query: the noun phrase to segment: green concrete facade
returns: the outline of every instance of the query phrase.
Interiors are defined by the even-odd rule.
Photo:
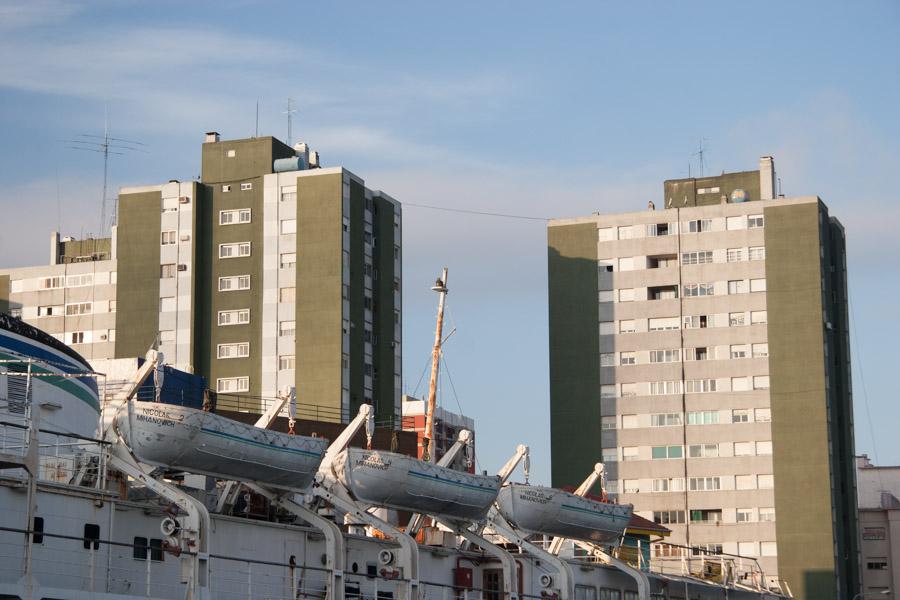
[[[88,239],[80,240],[61,241],[58,246],[59,250],[59,254],[57,258],[59,263],[64,263],[93,260],[107,260],[111,258],[111,238]]]
[[[833,259],[839,259],[843,273],[843,242],[828,245],[829,231],[827,212],[821,202],[796,205],[770,205],[765,208],[766,267],[772,433],[779,576],[788,582],[796,598],[851,598],[858,586],[855,532],[855,484],[853,480],[852,402],[849,393],[849,354],[847,346],[838,349],[833,341],[835,321],[822,321],[845,311],[846,281],[831,272]],[[841,337],[847,332],[845,319],[839,326]],[[838,360],[839,365],[827,365],[827,360]]]
[[[315,404],[322,410],[315,419],[325,421],[340,421],[342,416],[342,344],[343,200],[343,178],[341,173],[297,178],[297,225],[296,334],[296,385],[298,404]]]
[[[10,296],[10,277],[7,275],[0,275],[0,312],[4,313],[8,313],[10,308],[9,298]]]
[[[552,483],[553,487],[576,486],[593,470],[593,465],[601,459],[601,422],[599,357],[597,229],[594,222],[548,227],[549,342],[551,403],[550,408]]]
[[[117,236],[117,336],[115,354],[116,358],[143,357],[157,339],[159,327],[160,230],[161,192],[157,191],[121,194],[119,200]]]
[[[743,189],[747,194],[748,201],[760,200],[760,171],[745,171],[734,173],[727,173],[717,176],[671,180],[665,180],[664,185],[665,208],[678,208],[688,206],[698,206],[714,204],[720,204],[723,195],[730,200],[732,192],[736,189]],[[719,192],[698,194],[697,189],[707,189],[719,187]]]

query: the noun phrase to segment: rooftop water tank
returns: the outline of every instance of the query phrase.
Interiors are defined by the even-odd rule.
[[[734,190],[731,194],[731,203],[741,203],[749,201],[748,193],[743,189],[739,188]]]
[[[295,156],[293,157],[276,159],[273,164],[273,169],[275,173],[302,170],[307,169],[306,157],[302,156]]]

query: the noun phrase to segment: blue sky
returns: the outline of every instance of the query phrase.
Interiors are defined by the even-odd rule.
[[[285,100],[295,101],[294,137],[311,143],[327,166],[342,164],[401,201],[545,217],[642,209],[648,200],[660,201],[663,179],[686,176],[700,139],[705,139],[707,173],[755,169],[760,155],[773,154],[786,195],[819,194],[847,229],[856,344],[853,349],[857,448],[884,463],[900,464],[896,384],[890,375],[898,366],[900,271],[900,206],[893,196],[900,162],[900,6],[896,2],[618,3],[409,2],[349,3],[153,2],[0,2],[0,206],[7,217],[0,231],[1,261],[10,267],[45,262],[49,232],[61,221],[63,232],[80,236],[97,230],[102,166],[97,155],[67,150],[60,141],[84,133],[101,134],[106,102],[113,135],[143,141],[149,152],[112,158],[111,187],[196,177],[203,131],[216,129],[229,139],[252,135],[257,100],[261,133],[286,138]],[[496,470],[518,442],[532,445],[535,478],[549,479],[546,236],[544,223],[444,213],[409,206],[404,210],[405,278],[404,380],[412,392],[429,357],[436,298],[428,289],[442,265],[450,267],[450,324],[458,329],[445,350],[461,408],[477,419],[480,466]],[[453,410],[457,402],[445,378],[441,402]]]

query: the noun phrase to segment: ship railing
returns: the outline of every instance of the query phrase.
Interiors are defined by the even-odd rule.
[[[105,454],[102,449],[106,442],[72,433],[62,432],[49,429],[38,428],[39,461],[38,480],[64,484],[87,485],[91,487],[97,487],[106,471]],[[9,421],[0,421],[0,453],[23,457],[27,454],[30,435],[30,428],[26,420],[20,423]],[[15,476],[25,476],[24,470],[18,469],[19,473],[9,473]]]

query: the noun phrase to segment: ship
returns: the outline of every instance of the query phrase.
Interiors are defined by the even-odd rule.
[[[522,444],[496,473],[475,473],[458,467],[471,455],[472,434],[464,430],[444,456],[413,456],[372,448],[374,410],[366,403],[334,439],[293,434],[296,396],[286,389],[252,425],[229,419],[207,403],[199,408],[160,402],[161,393],[142,399],[136,393],[149,383],[159,386],[166,357],[151,348],[126,385],[111,392],[96,383],[103,378],[76,352],[19,319],[0,316],[0,535],[0,598],[121,600],[135,598],[169,599],[476,600],[570,600],[781,599],[791,597],[785,585],[763,574],[751,558],[703,554],[675,564],[650,560],[651,552],[622,552],[633,507],[587,496],[596,483],[604,488],[601,463],[574,492],[528,484],[529,450]],[[286,412],[290,425],[288,434],[270,429],[274,421]],[[446,270],[436,286],[441,293],[439,325],[446,288]],[[269,510],[254,514],[252,503],[263,498]],[[518,466],[523,465],[525,482],[512,481]],[[364,448],[350,445],[363,431]],[[435,358],[440,354],[441,333],[438,325]]]

